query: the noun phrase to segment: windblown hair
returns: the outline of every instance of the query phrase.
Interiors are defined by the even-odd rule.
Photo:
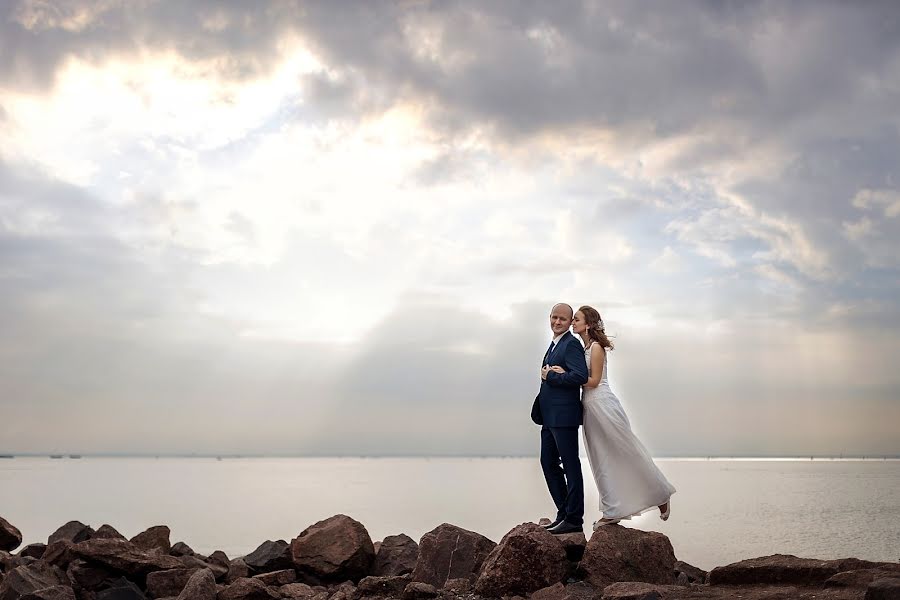
[[[604,324],[598,311],[592,307],[585,305],[578,309],[584,316],[587,328],[587,332],[590,339],[596,342],[602,347],[606,349],[612,350],[614,346],[605,333]]]

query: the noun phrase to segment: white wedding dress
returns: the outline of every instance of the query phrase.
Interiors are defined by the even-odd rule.
[[[609,386],[607,376],[608,352],[600,382],[597,388],[583,388],[583,436],[592,473],[600,494],[600,508],[605,519],[628,519],[666,503],[675,490],[655,464],[644,446],[631,430],[630,423],[618,399]],[[589,373],[591,344],[584,350]]]

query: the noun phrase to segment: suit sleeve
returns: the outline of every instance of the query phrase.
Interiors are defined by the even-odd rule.
[[[587,367],[583,351],[580,344],[569,341],[566,347],[562,366],[567,372],[562,374],[551,371],[547,373],[546,382],[555,387],[579,387],[585,384],[588,380]]]

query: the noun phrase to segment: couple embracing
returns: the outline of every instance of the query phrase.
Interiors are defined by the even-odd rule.
[[[607,337],[599,313],[591,306],[583,306],[576,312],[568,304],[560,303],[551,308],[550,325],[554,337],[542,361],[540,390],[532,408],[532,420],[541,426],[541,464],[550,494],[557,508],[556,520],[546,526],[552,534],[562,534],[582,531],[584,511],[584,489],[578,445],[578,429],[583,424],[585,445],[592,473],[600,494],[601,519],[594,523],[593,530],[659,508],[661,520],[669,519],[669,500],[675,489],[656,466],[644,446],[632,432],[629,420],[607,381],[607,351],[614,347]]]

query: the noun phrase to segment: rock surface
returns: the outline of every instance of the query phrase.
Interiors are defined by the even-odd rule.
[[[48,546],[57,541],[64,540],[73,543],[77,543],[91,539],[95,532],[92,528],[78,521],[70,521],[60,527],[53,533],[49,537],[47,542]]]
[[[584,555],[578,569],[586,581],[601,589],[613,582],[641,582],[659,584],[675,584],[675,557],[671,543],[665,535],[655,532],[647,532],[615,524],[605,526],[594,532],[586,547]]]
[[[128,539],[109,524],[102,524],[91,537],[91,539],[119,539],[123,540]]]
[[[219,592],[217,596],[218,600],[273,600],[281,598],[281,594],[277,591],[273,590],[260,581],[250,578],[240,578]]]
[[[290,546],[285,540],[267,540],[251,553],[242,558],[243,562],[249,569],[252,574],[256,574],[280,570],[293,567],[290,551]]]
[[[900,564],[898,564],[895,569],[891,569],[884,567],[840,572],[832,576],[824,582],[824,587],[852,587],[865,588],[875,580],[885,578],[900,578]]]
[[[214,576],[211,570],[207,569],[202,569],[194,573],[187,582],[186,585],[178,596],[178,600],[216,600],[216,585]]]
[[[865,600],[900,600],[900,580],[893,578],[883,578],[874,580],[868,587],[865,596]]]
[[[178,596],[185,587],[192,576],[202,569],[196,568],[176,568],[151,572],[146,577],[146,589],[148,594],[153,598],[161,598],[165,597]]]
[[[45,588],[22,596],[19,600],[77,600],[74,591],[70,586],[58,585]]]
[[[142,550],[155,551],[165,554],[169,553],[171,549],[170,536],[170,527],[163,525],[153,526],[131,538],[131,543]]]
[[[0,516],[0,551],[5,551],[10,552],[16,549],[22,542],[22,535],[19,529],[18,529]]]
[[[357,521],[345,515],[338,515],[311,525],[292,541],[290,546],[292,562],[298,573],[322,581],[340,581],[349,580],[357,582],[372,572],[375,559],[374,545],[365,527]]]
[[[718,567],[709,572],[709,584],[716,585],[772,584],[820,585],[839,572],[882,567],[888,563],[875,563],[856,559],[824,560],[801,558],[791,555],[775,554],[741,561]]]
[[[499,597],[511,595],[525,595],[563,581],[568,573],[568,564],[565,548],[559,540],[545,529],[533,523],[524,523],[512,529],[489,554],[483,564],[474,590],[478,595],[489,597]]]
[[[76,556],[90,562],[130,575],[139,577],[154,571],[181,568],[182,564],[177,558],[143,551],[126,540],[110,539],[98,539],[75,544],[70,548],[70,552]]]
[[[402,534],[385,537],[377,548],[374,569],[374,574],[378,576],[397,576],[411,573],[415,567],[418,556],[418,545],[411,537]]]
[[[445,523],[423,535],[419,544],[419,555],[411,577],[413,581],[427,583],[440,589],[448,579],[467,578],[477,574],[488,555],[497,544],[480,534],[453,525]]]
[[[68,580],[63,571],[56,567],[40,561],[19,566],[6,573],[0,587],[0,600],[17,600],[23,595],[53,586],[68,585]]]

